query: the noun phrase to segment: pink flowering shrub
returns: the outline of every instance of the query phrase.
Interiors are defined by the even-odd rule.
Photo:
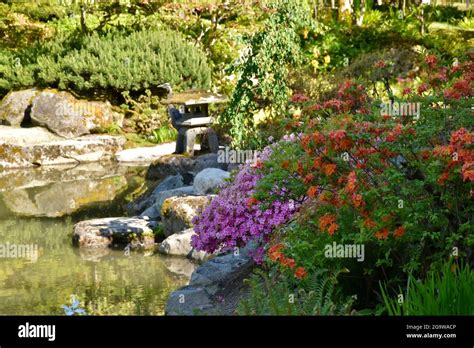
[[[198,250],[202,250],[207,252],[224,251],[244,246],[251,241],[255,241],[260,244],[268,242],[269,236],[274,228],[287,222],[297,210],[298,204],[292,200],[282,202],[277,200],[265,205],[252,197],[254,193],[257,182],[263,175],[260,170],[263,161],[278,147],[278,143],[267,147],[260,153],[257,162],[244,164],[232,183],[224,187],[220,193],[200,215],[196,216],[193,220],[195,234],[192,238],[192,246]],[[263,249],[259,248],[254,257],[257,262],[261,262],[263,255]],[[295,140],[296,136],[290,136],[281,141],[290,141]]]

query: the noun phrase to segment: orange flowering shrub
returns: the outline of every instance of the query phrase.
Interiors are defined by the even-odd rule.
[[[292,270],[295,269],[293,273],[294,277],[300,280],[306,278],[307,274],[303,266],[296,267],[296,263],[294,259],[285,256],[282,251],[284,247],[283,244],[279,243],[274,245],[268,249],[267,254],[270,260],[278,263],[284,269],[288,269]]]
[[[416,115],[384,113],[370,103],[362,87],[352,82],[345,83],[340,90],[341,100],[314,105],[299,96],[304,113],[297,122],[290,121],[294,132],[299,133],[299,142],[287,143],[284,150],[273,153],[261,169],[263,177],[257,184],[256,198],[263,202],[291,199],[302,204],[298,217],[285,237],[285,253],[305,268],[295,270],[295,277],[304,277],[305,272],[325,267],[349,268],[353,276],[369,284],[367,294],[378,280],[403,281],[408,271],[424,275],[432,263],[445,259],[455,250],[460,257],[472,257],[474,244],[473,225],[474,207],[474,137],[471,106],[474,80],[474,64],[471,59],[452,68],[442,67],[434,57],[428,57],[425,62],[430,69],[430,79],[418,87],[406,87],[402,103],[418,104],[420,113]],[[325,246],[332,243],[365,245],[364,263],[348,258],[330,258],[325,253]],[[276,189],[287,194],[277,198],[267,194]],[[270,259],[282,262],[284,257],[275,258],[275,253],[270,253]],[[277,255],[283,255],[280,248]]]

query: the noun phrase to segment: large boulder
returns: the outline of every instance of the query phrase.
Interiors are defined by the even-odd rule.
[[[159,159],[151,164],[147,174],[147,179],[152,180],[159,180],[169,175],[180,174],[191,172],[195,174],[207,168],[217,168],[225,170],[228,164],[218,162],[218,154],[210,153],[212,154],[207,154],[196,157],[190,157],[186,155],[169,155],[160,157]]]
[[[165,315],[213,315],[220,314],[229,315],[234,313],[238,303],[243,285],[243,281],[251,272],[255,264],[254,260],[252,256],[257,246],[253,242],[246,247],[226,254],[217,256],[201,265],[193,272],[188,286],[179,289],[171,293],[166,304]]]
[[[189,258],[195,260],[202,261],[208,259],[211,255],[207,253],[202,251],[198,251],[193,248],[191,244],[191,239],[194,234],[194,230],[191,228],[186,230],[176,233],[166,238],[160,245],[158,249],[159,252],[166,255],[181,256]]]
[[[99,135],[90,135],[81,137],[74,139],[64,139],[52,134],[46,130],[38,127],[32,128],[15,128],[4,126],[0,126],[0,168],[17,168],[34,167],[40,165],[74,164],[103,161],[112,159],[114,154],[122,149],[125,143],[125,139],[121,136]]]
[[[20,127],[30,109],[31,104],[33,99],[38,92],[36,89],[27,89],[29,90],[15,91],[9,92],[3,99],[0,103],[0,124],[8,125],[9,126]]]
[[[86,208],[93,208],[102,202],[109,202],[114,199],[127,188],[127,181],[124,176],[116,176],[97,179],[84,179],[82,180],[47,183],[42,186],[34,186],[30,188],[21,189],[17,189],[0,193],[0,197],[8,211],[17,216],[42,217],[60,217],[65,216]]]
[[[161,210],[161,216],[163,229],[165,236],[169,236],[173,234],[184,230],[188,228],[192,227],[192,219],[209,204],[213,197],[211,196],[183,196],[181,197],[171,197],[166,199],[163,204]]]
[[[117,217],[115,218],[108,218],[88,220],[77,223],[74,227],[73,234],[73,244],[83,248],[98,248],[119,247],[123,248],[129,246],[132,248],[152,248],[154,245],[154,234],[152,230],[149,226],[149,221],[144,219],[136,218]]]
[[[161,216],[161,212],[163,204],[165,200],[171,197],[178,197],[194,195],[194,191],[193,186],[184,186],[180,187],[170,190],[162,191],[157,193],[154,197],[154,203],[148,208],[139,216],[143,217],[147,217],[153,220],[158,220]]]
[[[203,195],[211,193],[214,193],[216,189],[220,187],[230,176],[229,172],[216,168],[206,168],[197,174],[194,179],[194,190],[197,195]]]
[[[54,133],[62,137],[69,138],[75,138],[82,135],[88,134],[93,130],[97,130],[109,127],[115,124],[121,125],[123,119],[119,113],[113,111],[110,103],[104,102],[81,100],[77,99],[68,92],[52,90],[45,90],[40,92],[33,98],[31,110],[31,121],[33,125],[45,127]]]
[[[68,184],[78,181],[90,182],[97,181],[112,177],[124,177],[127,172],[127,167],[119,166],[112,162],[93,162],[77,165],[77,163],[51,166],[41,166],[33,168],[25,168],[5,169],[0,171],[0,192],[34,188],[42,189],[45,186],[57,183]]]

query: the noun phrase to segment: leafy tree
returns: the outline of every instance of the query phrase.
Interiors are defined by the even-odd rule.
[[[271,14],[265,22],[263,29],[251,37],[248,48],[242,55],[240,64],[234,66],[232,70],[240,76],[228,108],[221,118],[221,122],[231,125],[230,134],[233,138],[233,145],[238,148],[250,147],[254,148],[262,145],[256,130],[255,113],[265,108],[270,108],[270,117],[285,109],[289,94],[287,83],[289,67],[298,65],[302,63],[300,29],[311,24],[309,12],[302,1],[296,0],[288,1],[278,0],[270,5]]]

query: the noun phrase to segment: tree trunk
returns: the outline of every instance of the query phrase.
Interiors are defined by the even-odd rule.
[[[81,27],[81,31],[83,34],[87,34],[88,33],[88,29],[86,23],[86,10],[84,5],[81,5],[80,9],[81,13],[80,21]]]
[[[366,1],[364,0],[360,0],[360,10],[359,15],[356,22],[357,26],[362,26],[364,17],[365,16],[366,6]]]
[[[424,36],[425,32],[425,26],[424,9],[424,5],[421,5],[421,14],[420,18],[421,24],[421,35]]]

